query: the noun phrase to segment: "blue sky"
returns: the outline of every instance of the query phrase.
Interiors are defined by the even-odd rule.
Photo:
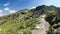
[[[27,9],[25,8],[30,9],[37,7],[35,6],[44,5],[49,5],[47,6],[52,5],[59,7],[60,7],[60,0],[0,0],[0,16],[2,16],[6,14],[9,14],[14,13],[19,10],[23,9]]]

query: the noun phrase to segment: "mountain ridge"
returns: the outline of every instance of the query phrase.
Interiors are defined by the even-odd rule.
[[[56,12],[57,12],[57,9],[58,7],[56,7],[52,5],[51,6],[41,5],[41,6],[37,6],[36,8],[30,10],[29,9],[20,10],[16,12],[17,13],[9,14],[9,15],[2,16],[0,17],[0,29],[1,31],[0,31],[0,34],[31,34],[32,30],[35,29],[36,24],[39,23],[37,19],[41,20],[39,18],[41,17],[41,15],[46,15],[46,17],[44,19],[46,19],[47,22],[51,25],[49,29],[50,31],[46,32],[51,34],[51,32],[50,31],[52,31],[52,30],[50,30],[50,28],[53,29],[51,28],[54,24],[58,23],[56,19]],[[52,33],[53,34],[54,32]]]

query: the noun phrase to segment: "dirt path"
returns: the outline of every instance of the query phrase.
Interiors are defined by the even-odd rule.
[[[46,21],[44,20],[46,19],[44,19],[46,15],[41,15],[40,20],[39,19],[40,24],[36,24],[36,28],[35,26],[36,29],[32,31],[32,34],[47,34],[47,30],[48,31],[50,26],[48,22]]]

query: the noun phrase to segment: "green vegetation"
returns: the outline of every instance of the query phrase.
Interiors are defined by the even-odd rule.
[[[45,21],[48,21],[50,25],[51,25],[49,30],[48,33],[49,34],[55,34],[60,31],[60,29],[59,28],[60,26],[60,25],[58,25],[60,23],[60,22],[57,21],[56,17],[57,11],[57,7],[53,6],[54,5],[48,6],[43,5],[39,6],[33,9],[29,10],[27,9],[21,10],[15,13],[7,15],[0,17],[0,34],[31,34],[31,33],[35,26],[38,21],[37,19],[41,20],[40,19],[40,17],[39,19],[40,15],[44,14],[47,15],[45,19],[47,20]],[[58,31],[55,31],[55,27],[56,29]],[[58,24],[57,25],[56,25],[54,24]],[[58,26],[59,26],[59,27],[56,27]],[[54,29],[53,30],[53,28],[54,28]]]
[[[56,11],[51,11],[53,12],[48,11],[46,15],[48,15],[46,17],[46,21],[48,21],[50,25],[57,24],[55,23],[56,21]]]
[[[56,34],[60,33],[60,22],[57,20],[56,15],[57,17],[57,12],[56,11],[52,11],[52,12],[49,11],[45,14],[47,15],[45,19],[47,20],[45,21],[48,21],[50,25],[51,25],[49,30],[48,33],[49,34]]]
[[[0,25],[1,23],[0,28],[0,34],[31,34],[31,30],[34,29],[36,22],[36,18],[28,17],[33,14],[32,13],[30,10],[22,10],[18,12],[10,15],[5,15],[7,16],[0,17],[1,18],[0,21]]]

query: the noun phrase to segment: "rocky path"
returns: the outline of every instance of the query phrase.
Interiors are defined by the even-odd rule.
[[[48,22],[46,21],[45,20],[45,16],[47,15],[41,15],[39,22],[41,23],[35,25],[37,26],[35,28],[37,29],[32,30],[32,34],[47,34],[47,30],[48,31],[50,26]]]

